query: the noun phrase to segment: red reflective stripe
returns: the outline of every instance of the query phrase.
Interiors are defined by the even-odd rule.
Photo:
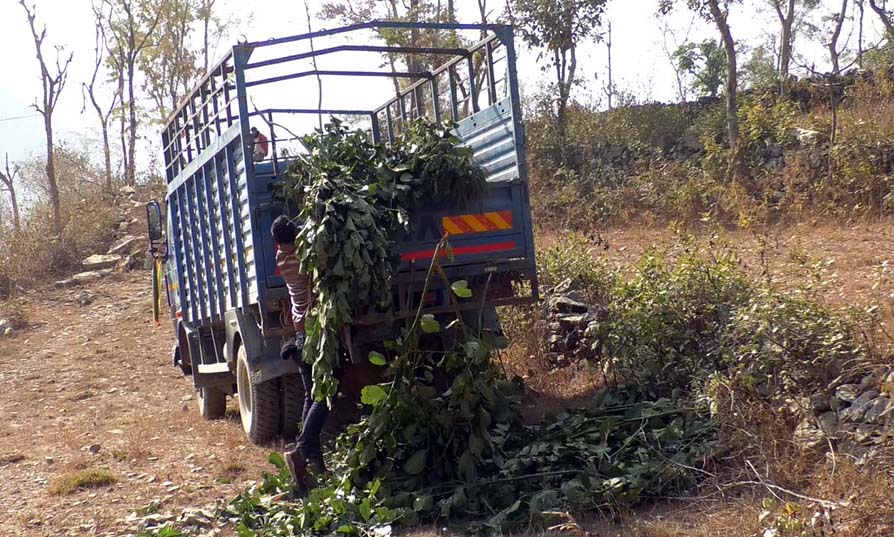
[[[454,255],[458,256],[469,254],[476,254],[512,250],[516,248],[516,244],[513,240],[508,242],[494,243],[472,246],[457,247],[453,249]],[[408,252],[401,255],[402,260],[407,261],[413,261],[423,259],[431,259],[434,255],[435,249],[422,251],[412,252]],[[446,252],[442,250],[440,257],[446,257]]]

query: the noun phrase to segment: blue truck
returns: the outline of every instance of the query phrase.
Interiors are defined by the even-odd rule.
[[[439,24],[374,22],[234,46],[202,79],[167,120],[161,133],[167,190],[163,206],[155,201],[147,206],[148,227],[156,269],[157,307],[166,298],[174,333],[173,362],[194,382],[201,415],[209,420],[225,415],[227,396],[236,397],[244,430],[254,443],[294,435],[304,398],[296,362],[280,358],[280,340],[288,335],[288,294],[275,265],[275,246],[269,231],[275,217],[291,212],[274,194],[290,162],[282,146],[296,137],[283,118],[336,116],[367,132],[374,142],[391,143],[407,121],[420,117],[453,124],[456,134],[487,172],[489,184],[482,196],[462,206],[430,206],[415,216],[413,235],[399,245],[401,268],[393,282],[394,307],[389,313],[369,315],[351,326],[349,348],[353,362],[366,361],[364,349],[394,337],[395,331],[420,308],[438,317],[454,313],[448,292],[436,283],[423,295],[424,276],[441,238],[448,234],[455,258],[442,263],[450,280],[466,279],[474,295],[459,305],[467,322],[478,328],[499,329],[496,307],[536,302],[538,291],[513,31],[509,25]],[[288,108],[249,109],[255,95],[278,95],[268,88],[305,78],[342,77],[363,92],[362,81],[376,76],[397,81],[390,97],[381,105],[362,110],[355,106],[321,109],[315,95],[288,95]],[[451,48],[370,44],[369,34],[384,31],[417,32],[473,32],[481,38],[474,45]],[[338,69],[317,68],[317,61],[338,56],[364,59],[359,70],[342,69],[350,60],[337,62]],[[384,54],[416,69],[367,70],[365,66],[379,64]],[[313,59],[312,69],[295,69],[294,64]],[[260,124],[262,137],[251,132]]]

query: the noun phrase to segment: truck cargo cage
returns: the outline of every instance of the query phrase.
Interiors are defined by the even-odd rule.
[[[456,135],[475,152],[475,158],[487,171],[489,184],[501,191],[501,198],[469,215],[472,228],[487,215],[509,214],[510,227],[501,233],[498,225],[485,241],[470,234],[461,238],[460,251],[481,262],[476,274],[460,271],[456,274],[485,277],[494,271],[523,275],[531,284],[531,297],[536,298],[537,290],[525,162],[524,140],[512,29],[509,25],[375,22],[234,46],[204,77],[167,120],[162,135],[173,262],[172,284],[183,320],[193,324],[221,322],[226,311],[257,306],[262,325],[273,303],[285,297],[280,276],[276,276],[272,240],[267,231],[278,206],[271,193],[287,164],[278,147],[296,142],[297,135],[284,125],[293,117],[333,116],[349,118],[354,126],[365,129],[375,142],[393,142],[407,121],[422,117],[455,124]],[[251,94],[264,88],[310,77],[381,78],[397,80],[394,93],[378,106],[319,107],[315,106],[249,108]],[[379,30],[477,32],[481,38],[469,47],[414,47],[344,43],[296,51],[292,47]],[[316,68],[294,71],[283,70],[296,62],[365,53],[444,59],[440,65],[430,70],[369,70]],[[254,160],[250,119],[256,118],[270,144],[266,158]],[[416,261],[423,260],[432,237],[421,238],[404,253],[405,269],[415,271]],[[432,215],[437,227],[450,225],[450,215]],[[504,258],[499,267],[484,262],[494,251]],[[489,244],[503,245],[503,250],[487,250]]]

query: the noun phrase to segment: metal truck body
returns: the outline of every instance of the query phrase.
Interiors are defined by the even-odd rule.
[[[288,165],[288,159],[276,153],[283,132],[277,132],[277,117],[310,114],[336,115],[361,121],[374,141],[390,142],[404,121],[423,115],[456,124],[455,132],[489,174],[487,192],[467,206],[431,206],[418,215],[413,236],[399,245],[403,264],[393,283],[394,311],[361,319],[352,331],[357,346],[386,338],[394,326],[421,306],[435,315],[450,312],[449,297],[435,286],[433,296],[421,297],[421,285],[438,241],[447,233],[456,259],[443,264],[450,280],[467,279],[475,297],[460,306],[470,311],[537,300],[537,286],[521,114],[512,28],[501,25],[417,24],[381,22],[235,46],[204,78],[169,119],[162,134],[167,192],[165,200],[166,234],[163,240],[153,237],[164,262],[164,284],[175,334],[174,363],[192,376],[204,417],[222,416],[226,396],[252,388],[253,400],[239,399],[244,427],[255,442],[294,432],[297,363],[280,359],[280,340],[289,329],[284,324],[288,295],[275,266],[275,247],[269,231],[272,220],[289,210],[274,197],[274,188]],[[249,111],[253,89],[318,74],[327,77],[394,77],[413,81],[380,106],[372,109],[273,108]],[[484,39],[469,48],[441,49],[346,44],[297,54],[267,54],[266,60],[250,61],[258,51],[381,28],[481,32]],[[329,70],[285,71],[291,61],[343,53],[422,54],[448,58],[439,68],[423,72],[393,72]],[[263,122],[272,149],[267,159],[254,160],[251,121]],[[263,425],[245,423],[247,413]]]

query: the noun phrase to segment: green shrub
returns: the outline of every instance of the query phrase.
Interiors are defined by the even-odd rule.
[[[665,252],[651,251],[644,255],[631,274],[611,273],[610,280],[603,266],[578,259],[582,252],[567,254],[574,249],[548,251],[540,261],[543,272],[553,274],[573,274],[575,281],[587,285],[583,291],[601,297],[601,304],[607,305],[607,318],[599,324],[598,337],[603,343],[606,370],[613,381],[647,397],[698,397],[706,392],[713,378],[736,379],[737,384],[758,389],[761,396],[778,401],[788,396],[809,394],[829,384],[844,371],[852,370],[855,364],[865,364],[869,353],[863,332],[857,328],[867,322],[849,309],[838,309],[821,304],[809,286],[795,294],[786,294],[748,277],[735,255],[705,253],[688,239],[679,248]]]
[[[736,258],[726,255],[709,261],[687,252],[674,259],[662,253],[650,252],[640,261],[631,277],[618,279],[609,307],[609,319],[601,328],[606,355],[611,361],[609,367],[620,381],[652,396],[685,395],[695,382],[722,368],[724,352],[722,345],[723,337],[737,309],[747,303],[750,289],[748,281]]]
[[[738,308],[722,338],[725,367],[730,368],[733,375],[758,389],[761,394],[802,394],[825,388],[847,367],[865,356],[865,349],[856,330],[857,323],[851,314],[826,307],[809,298],[783,295],[768,289],[759,289],[744,306]]]
[[[592,245],[586,237],[578,233],[569,233],[558,241],[544,249],[538,250],[537,257],[540,284],[551,288],[565,283],[570,288],[583,290],[588,299],[600,302],[605,302],[614,283],[615,274],[607,265],[596,258],[591,251]]]

